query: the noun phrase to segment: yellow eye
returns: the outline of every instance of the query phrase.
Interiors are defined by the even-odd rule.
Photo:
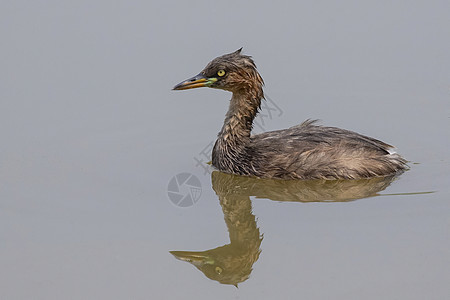
[[[223,70],[219,70],[217,73],[217,75],[221,77],[225,75],[225,71]]]
[[[216,266],[215,270],[217,274],[221,274],[223,270],[221,269],[223,268],[217,267]]]

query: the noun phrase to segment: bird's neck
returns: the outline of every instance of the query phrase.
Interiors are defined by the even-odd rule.
[[[263,97],[263,91],[261,86],[250,89],[246,89],[234,91],[230,102],[228,111],[225,118],[224,124],[218,136],[218,140],[227,144],[231,144],[236,146],[240,145],[244,145],[249,141],[253,124],[253,121],[257,114]]]

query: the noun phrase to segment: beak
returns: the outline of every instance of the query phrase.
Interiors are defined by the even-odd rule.
[[[184,261],[188,262],[196,266],[198,266],[206,264],[212,264],[215,262],[214,261],[202,252],[184,251],[169,251],[170,253],[178,259]]]
[[[203,87],[207,87],[217,81],[217,78],[208,78],[203,75],[202,73],[199,74],[180,83],[176,85],[173,89],[174,90],[182,90],[196,88]]]

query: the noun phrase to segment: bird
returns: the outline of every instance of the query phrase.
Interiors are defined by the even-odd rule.
[[[212,150],[212,166],[225,173],[263,178],[308,180],[313,179],[358,179],[387,176],[399,174],[408,169],[407,162],[404,158],[392,150],[393,146],[374,138],[348,130],[320,125],[317,120],[309,119],[298,125],[285,129],[251,135],[253,122],[261,107],[261,102],[265,99],[263,90],[264,82],[252,57],[241,53],[242,47],[236,51],[215,58],[197,75],[174,86],[173,90],[183,90],[204,87],[219,89],[231,92],[232,95],[223,125]]]

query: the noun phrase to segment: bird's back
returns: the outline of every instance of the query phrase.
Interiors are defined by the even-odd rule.
[[[250,164],[257,176],[287,179],[331,179],[344,178],[351,179],[390,175],[406,169],[406,161],[399,155],[388,151],[393,147],[381,141],[354,132],[333,127],[318,126],[315,121],[308,121],[288,129],[263,133],[252,136],[247,148],[251,160]]]

